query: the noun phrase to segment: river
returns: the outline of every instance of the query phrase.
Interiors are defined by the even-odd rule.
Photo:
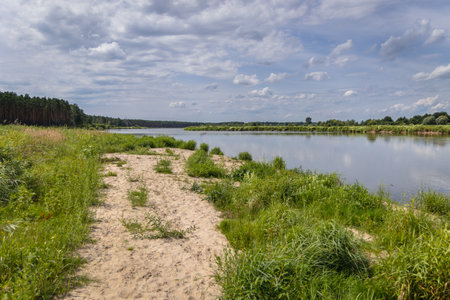
[[[181,129],[165,129],[130,129],[110,130],[110,132],[139,135],[166,135],[185,140],[195,140],[197,144],[206,143],[213,147],[220,147],[226,156],[236,156],[240,152],[247,151],[251,153],[254,160],[263,161],[269,161],[276,156],[281,156],[286,162],[288,168],[299,168],[325,173],[337,173],[348,183],[358,182],[367,187],[371,192],[377,192],[381,186],[390,193],[392,199],[398,202],[410,201],[408,199],[422,189],[430,189],[447,194],[450,193],[450,136],[402,136],[380,135],[350,135],[295,133],[261,132],[223,132],[185,131]]]

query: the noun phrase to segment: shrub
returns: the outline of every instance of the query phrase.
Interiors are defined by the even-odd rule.
[[[196,146],[196,142],[194,140],[190,140],[188,141],[184,143],[183,142],[182,148],[185,149],[191,150],[195,150]]]
[[[224,177],[226,173],[224,169],[214,164],[207,152],[201,150],[197,150],[190,156],[186,162],[186,170],[189,176],[200,177]]]
[[[413,199],[416,206],[420,209],[431,213],[449,217],[450,215],[450,195],[447,195],[431,191],[426,192],[424,191],[419,192],[417,197]]]
[[[201,150],[207,153],[209,150],[209,145],[205,143],[201,143],[200,146],[200,150]]]
[[[224,155],[224,154],[219,147],[214,147],[216,148],[211,149],[210,154],[220,155]]]
[[[162,159],[164,160],[159,160],[155,166],[154,169],[157,173],[170,174],[172,174],[171,163],[171,161],[170,160],[166,160]]]
[[[286,165],[286,164],[282,157],[277,156],[277,157],[274,158],[272,162],[273,167],[279,170],[281,170],[285,169]]]
[[[240,152],[238,155],[238,159],[240,160],[247,161],[252,161],[252,155],[248,152]]]

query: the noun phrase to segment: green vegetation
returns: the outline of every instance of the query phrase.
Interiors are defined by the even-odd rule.
[[[166,160],[162,159],[164,160],[159,160],[156,165],[155,164],[154,170],[159,173],[170,174],[172,174],[171,163],[171,161],[170,160]]]
[[[372,194],[359,184],[346,185],[334,174],[320,174],[298,170],[286,170],[284,161],[278,157],[270,163],[248,162],[234,171],[230,177],[206,186],[204,191],[206,198],[222,211],[226,217],[219,226],[234,249],[218,261],[219,267],[217,278],[224,290],[224,298],[271,299],[297,299],[314,298],[337,299],[391,299],[395,298],[410,299],[423,298],[446,299],[450,296],[448,266],[450,262],[448,227],[448,219],[442,213],[448,209],[449,196],[428,192],[419,193],[418,207],[425,207],[426,213],[411,206],[402,208],[392,203],[384,193]],[[434,216],[428,212],[440,212]],[[233,180],[240,181],[237,186]]]
[[[205,143],[201,143],[203,144],[200,144],[200,150],[201,150],[207,153],[209,150],[209,145]]]
[[[252,155],[248,152],[240,152],[238,155],[238,159],[240,160],[247,161],[252,161]]]
[[[216,165],[206,151],[199,149],[194,152],[188,159],[186,162],[186,171],[189,176],[200,177],[208,177],[206,178],[213,177],[220,178],[226,176],[226,171],[221,167]]]
[[[136,190],[132,190],[128,191],[128,198],[130,201],[133,207],[139,206],[143,207],[147,204],[148,196],[148,191],[146,187],[142,184]]]
[[[89,206],[100,203],[98,196],[101,188],[108,187],[102,184],[100,173],[102,161],[101,156],[106,153],[125,152],[132,153],[136,151],[149,154],[149,148],[164,147],[173,147],[182,148],[186,142],[167,137],[135,137],[131,135],[115,135],[86,130],[74,129],[39,128],[7,125],[0,127],[0,294],[2,299],[49,299],[66,292],[75,286],[84,282],[84,278],[75,276],[75,270],[84,262],[74,253],[81,245],[89,241],[90,226],[92,219],[89,210]],[[110,162],[121,162],[113,157]]]
[[[210,154],[219,155],[223,155],[225,154],[221,151],[220,147],[215,147],[211,149]]]
[[[159,216],[150,215],[150,214],[145,216],[145,224],[141,224],[137,219],[130,220],[122,219],[122,223],[127,230],[134,235],[134,237],[142,239],[152,239],[169,238],[173,238],[178,239],[185,238],[186,234],[193,232],[196,228],[192,226],[185,230],[177,229],[172,226],[171,222],[164,223]]]

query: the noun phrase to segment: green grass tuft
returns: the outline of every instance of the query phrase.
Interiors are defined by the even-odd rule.
[[[159,160],[155,166],[154,169],[156,172],[166,174],[172,174],[171,163],[171,161],[169,160]]]
[[[186,170],[189,176],[198,177],[213,177],[220,178],[225,176],[227,172],[223,168],[216,165],[211,159],[207,152],[201,150],[197,150],[189,157],[186,163]]]
[[[142,207],[146,206],[148,198],[148,192],[147,188],[143,185],[140,185],[137,190],[132,190],[128,191],[128,198],[130,201],[133,207],[139,206]]]

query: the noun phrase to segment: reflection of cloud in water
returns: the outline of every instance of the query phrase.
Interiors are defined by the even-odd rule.
[[[344,164],[347,168],[351,166],[352,164],[352,157],[350,155],[346,154],[343,156],[343,160]]]
[[[447,174],[438,173],[437,170],[417,169],[410,169],[410,179],[414,182],[418,189],[424,189],[430,188],[437,191],[445,193],[450,193],[450,176],[446,175]],[[425,182],[424,178],[426,180],[426,184]]]

